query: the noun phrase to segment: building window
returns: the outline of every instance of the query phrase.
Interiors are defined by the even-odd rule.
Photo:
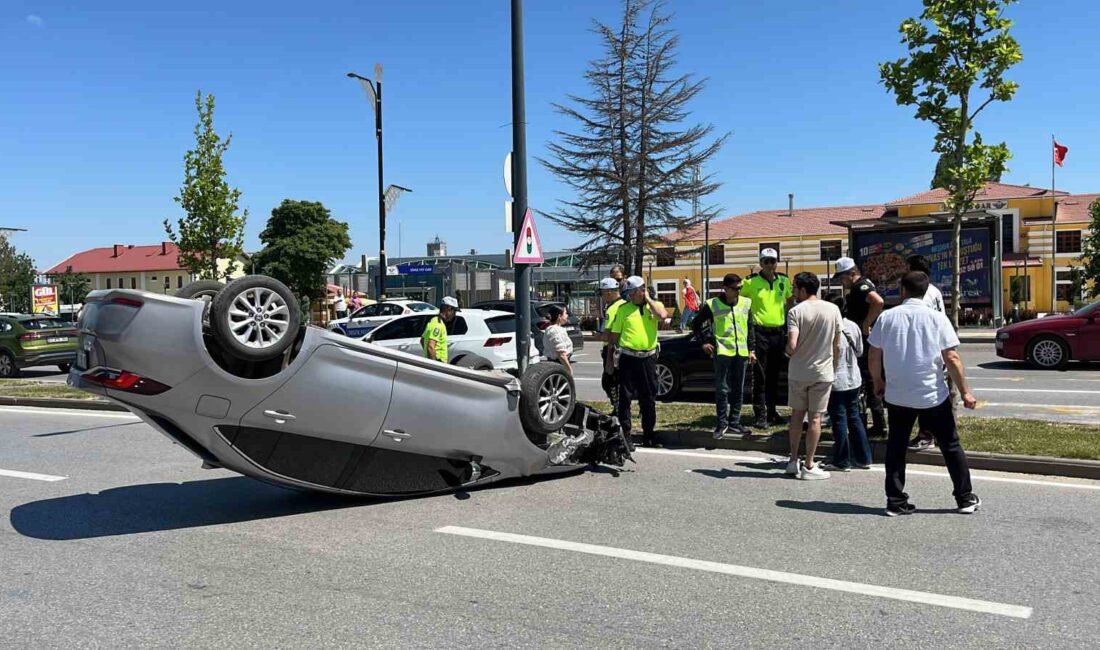
[[[1010,278],[1010,300],[1014,305],[1031,301],[1031,296],[1030,277],[1026,276],[1014,276]]]
[[[677,285],[676,281],[658,281],[653,285],[657,294],[657,300],[661,302],[670,309],[678,305],[677,292]]]
[[[106,277],[106,289],[112,289],[112,279],[108,277],[107,279]]]
[[[759,244],[759,252],[761,252],[765,249],[770,248],[774,249],[778,255],[776,256],[781,255],[780,242],[765,242]],[[777,257],[777,262],[781,261],[781,257]]]
[[[1056,297],[1058,301],[1068,302],[1072,305],[1084,297],[1085,289],[1085,283],[1082,271],[1079,269],[1072,269],[1074,270],[1056,271]]]
[[[177,277],[177,288],[182,288],[183,284],[183,276],[181,275]]]
[[[119,276],[117,287],[122,290],[125,286],[124,278],[120,277]]]
[[[822,240],[820,243],[820,261],[836,261],[842,254],[842,244],[841,240]]]
[[[137,287],[137,281],[136,277],[131,277],[130,280],[131,289],[136,289]]]
[[[1016,231],[1016,219],[1014,214],[1004,214],[1001,216],[1002,222],[1002,231],[1003,241],[1002,252],[1017,253],[1015,229]]]
[[[675,266],[675,259],[674,248],[670,247],[665,247],[656,249],[656,266],[660,267]]]
[[[724,295],[724,286],[721,280],[713,280],[709,282],[708,297],[712,297]]]
[[[1063,253],[1081,253],[1081,230],[1074,231],[1056,231],[1056,252],[1060,254]]]
[[[717,244],[715,245],[711,245],[708,250],[708,263],[711,265],[725,265],[725,247],[721,244]]]

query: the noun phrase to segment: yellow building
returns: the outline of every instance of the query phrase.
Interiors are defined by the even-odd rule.
[[[944,203],[947,193],[940,188],[877,205],[765,210],[711,222],[709,229],[709,293],[718,293],[723,275],[733,272],[745,277],[759,269],[758,251],[772,247],[779,251],[779,270],[792,276],[803,271],[818,274],[824,289],[839,291],[839,286],[831,280],[833,260],[843,255],[860,259],[859,251],[849,251],[850,246],[863,230],[942,230],[951,220]],[[1073,301],[1070,271],[1077,264],[1083,239],[1089,233],[1088,207],[1100,194],[1055,193],[1057,220],[1051,218],[1054,209],[1050,190],[1002,183],[988,183],[978,195],[974,212],[967,216],[968,222],[995,223],[1000,216],[1004,244],[1001,273],[1003,311],[1007,314],[1013,307],[1012,297],[1018,298],[1020,309],[1044,313],[1071,309]],[[702,226],[666,237],[666,246],[646,261],[651,284],[662,303],[682,306],[683,279],[689,279],[702,292],[705,231]]]
[[[116,244],[112,246],[91,249],[74,254],[43,273],[52,277],[64,273],[68,270],[88,276],[91,290],[117,288],[136,289],[158,293],[172,292],[191,282],[193,277],[178,261],[179,251],[178,246],[171,242],[163,242],[157,245],[134,245]],[[234,270],[230,277],[235,278],[244,274],[243,259],[232,260]],[[227,260],[218,260],[219,271],[224,272],[231,262]]]

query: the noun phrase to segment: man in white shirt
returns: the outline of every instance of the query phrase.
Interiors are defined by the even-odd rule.
[[[942,313],[946,312],[945,304],[942,293],[931,279],[932,275],[930,265],[926,258],[921,255],[912,255],[907,258],[907,262],[909,271],[919,271],[928,275],[930,280],[928,288],[923,300],[926,305],[935,311]]]
[[[981,500],[973,493],[966,454],[961,446],[944,373],[945,366],[962,394],[964,407],[974,409],[977,401],[969,390],[962,362],[957,350],[960,342],[950,322],[944,314],[929,309],[922,301],[930,280],[924,272],[909,272],[901,280],[902,305],[885,312],[880,316],[869,338],[871,348],[869,362],[876,394],[885,401],[889,414],[886,472],[887,517],[915,512],[904,491],[907,445],[913,425],[919,421],[921,428],[932,433],[939,445],[954,486],[953,492],[960,513],[971,514],[981,506]],[[886,373],[884,382],[882,372],[884,361]]]

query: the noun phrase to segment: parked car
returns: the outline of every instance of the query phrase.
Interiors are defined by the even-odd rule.
[[[543,348],[543,332],[550,324],[548,315],[549,307],[553,305],[565,308],[565,303],[554,301],[544,301],[532,300],[531,333],[533,343],[541,355],[545,355]],[[575,350],[583,349],[584,343],[583,334],[579,325],[579,318],[570,312],[565,328],[572,342]],[[515,301],[503,300],[477,302],[472,308],[499,310],[514,313],[515,309]]]
[[[21,368],[42,365],[57,365],[62,372],[68,372],[76,356],[78,332],[71,325],[55,317],[22,314],[16,315],[8,313],[0,316],[0,378],[17,377]]]
[[[131,290],[91,291],[79,320],[80,352],[68,378],[72,386],[120,403],[151,426],[201,459],[204,467],[221,467],[280,486],[348,495],[405,496],[446,492],[524,476],[573,473],[590,463],[624,464],[632,449],[616,419],[578,403],[572,378],[559,363],[532,364],[522,377],[447,365],[301,323],[298,301],[285,285],[265,276],[244,276],[228,284],[210,301]]]
[[[656,370],[658,389],[657,399],[668,401],[675,400],[684,393],[714,393],[713,360],[703,351],[700,342],[691,334],[661,338]],[[787,368],[785,360],[779,375],[778,399],[780,404],[785,404],[787,396]],[[746,371],[743,400],[744,405],[751,405],[752,378],[751,368]]]
[[[414,300],[398,299],[380,302],[362,307],[345,318],[329,321],[327,328],[333,331],[337,331],[353,338],[360,338],[376,327],[396,316],[418,313],[425,314],[438,314],[438,309],[431,304]]]
[[[517,370],[517,359],[515,342],[516,320],[513,313],[492,310],[462,309],[448,327],[448,350],[451,363],[481,370]],[[384,347],[422,356],[421,337],[430,319],[435,316],[429,314],[414,314],[395,318],[377,327],[364,336],[363,340]],[[539,361],[539,352],[533,348],[529,350],[531,365]]]
[[[998,330],[995,341],[996,354],[1001,357],[1014,360],[1026,360],[1031,366],[1041,369],[1062,369],[1070,361],[1100,361],[1100,301],[1068,314],[1051,316],[1012,324]]]

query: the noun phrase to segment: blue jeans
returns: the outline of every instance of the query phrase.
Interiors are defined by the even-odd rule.
[[[838,467],[850,467],[853,463],[859,465],[870,465],[872,461],[871,451],[858,403],[860,388],[844,391],[832,391],[829,399],[828,408],[834,439],[834,448],[832,464]]]
[[[685,307],[685,308],[682,314],[680,325],[680,330],[687,329],[697,312],[689,308]]]
[[[744,382],[748,358],[740,356],[729,356],[715,355],[714,360],[714,368],[717,426],[721,428],[730,425],[739,425],[743,398]]]

